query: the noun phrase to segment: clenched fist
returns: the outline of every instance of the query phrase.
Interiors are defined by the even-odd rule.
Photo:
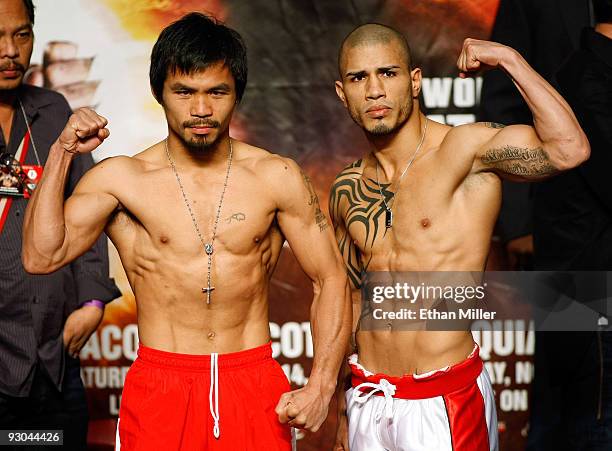
[[[93,110],[89,108],[82,108],[77,110],[72,114],[60,136],[58,142],[62,149],[70,153],[86,153],[91,152],[99,146],[110,134],[109,130],[105,128],[108,123],[107,119],[99,115]]]
[[[460,77],[465,78],[469,74],[477,71],[500,67],[505,60],[513,53],[517,53],[514,49],[498,43],[487,41],[468,38],[464,41],[462,50],[457,61],[457,66],[460,72]]]
[[[307,384],[304,387],[290,392],[284,393],[281,397],[275,409],[280,423],[286,423],[293,427],[301,429],[305,429],[312,432],[317,432],[327,417],[329,401],[329,397],[325,397],[316,389]]]

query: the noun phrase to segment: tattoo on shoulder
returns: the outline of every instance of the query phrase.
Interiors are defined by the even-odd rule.
[[[503,124],[492,122],[484,122],[484,125],[489,128],[496,129],[501,129],[507,127]]]
[[[387,230],[381,220],[385,213],[385,209],[377,183],[371,179],[364,179],[360,170],[361,160],[356,162],[345,168],[336,178],[332,186],[330,197],[330,212],[335,223],[343,223],[344,227],[337,231],[336,236],[339,248],[344,260],[350,280],[355,288],[360,288],[363,274],[367,271],[370,261],[364,261],[361,251],[349,233],[349,229],[359,227],[363,229],[365,234],[362,246],[366,249],[372,249],[377,239],[386,236]],[[390,184],[381,184],[380,188],[388,204],[393,198],[395,193],[389,190]]]
[[[226,223],[228,223],[228,224],[234,221],[236,222],[240,222],[246,220],[246,216],[244,213],[240,212],[237,212],[226,218]]]
[[[506,145],[502,148],[490,149],[481,157],[481,161],[484,165],[498,169],[508,174],[520,176],[545,176],[553,174],[558,171],[554,168],[546,151],[540,147],[536,148],[525,148]]]
[[[320,231],[322,232],[328,227],[328,223],[327,219],[325,215],[322,211],[320,207],[320,203],[309,176],[302,172],[303,181],[308,191],[309,195],[308,206],[314,206],[315,210],[315,222],[319,227]]]

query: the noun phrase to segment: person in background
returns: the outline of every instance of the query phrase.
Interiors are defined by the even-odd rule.
[[[64,449],[86,450],[88,415],[84,388],[80,376],[78,353],[103,318],[104,305],[121,294],[108,276],[108,252],[106,239],[102,238],[80,258],[48,275],[30,275],[25,272],[21,262],[22,226],[29,193],[34,188],[36,177],[32,175],[16,192],[0,194],[0,429],[17,430],[64,430]],[[36,174],[46,161],[49,149],[62,130],[72,112],[62,95],[52,91],[23,84],[23,77],[29,65],[33,47],[34,6],[31,0],[3,0],[0,4],[0,150],[3,166],[22,167],[24,174]],[[68,177],[67,196],[71,192],[79,178],[94,163],[90,155],[84,155],[75,159]],[[39,445],[32,448],[38,450],[45,448]]]
[[[589,1],[579,0],[501,0],[490,40],[510,46],[520,52],[532,67],[554,87],[557,87],[554,75],[570,53],[578,48],[581,29],[590,24]],[[496,234],[500,239],[507,254],[509,269],[533,269],[533,253],[532,218],[533,212],[532,185],[528,183],[515,183],[504,180],[502,206],[496,228]],[[510,79],[498,71],[491,71],[484,74],[479,116],[479,121],[490,121],[508,125],[521,124],[530,125],[533,121],[531,113]]]
[[[556,76],[559,89],[574,111],[591,144],[591,158],[580,167],[534,186],[534,251],[536,269],[564,271],[612,271],[612,186],[609,179],[609,172],[612,165],[612,0],[593,0],[593,9],[596,26],[582,29],[579,48],[571,54]],[[540,334],[545,336],[546,352],[539,354],[536,364],[536,377],[543,379],[536,382],[544,399],[552,400],[551,408],[541,413],[541,404],[534,398],[533,410],[534,420],[530,437],[530,450],[568,449],[609,450],[612,446],[612,334],[601,329],[594,332]],[[602,310],[599,324],[604,327],[609,321]],[[548,371],[538,373],[538,365]]]
[[[578,0],[501,0],[490,39],[518,49],[528,62],[549,82],[558,89],[555,75],[572,52],[579,48],[581,30],[592,23],[590,1]],[[569,349],[574,349],[578,342],[584,341],[582,334],[570,334],[536,331],[535,370],[530,403],[530,424],[528,440],[528,450],[563,449],[566,443],[560,430],[561,426],[560,414],[562,393],[557,383],[549,384],[561,370],[556,363],[558,353],[568,351],[558,344],[569,340]],[[547,269],[534,260],[538,258],[534,253],[534,197],[538,184],[515,183],[504,180],[502,188],[502,205],[495,233],[499,238],[507,256],[507,269],[518,270]],[[533,119],[524,101],[509,78],[497,71],[484,73],[479,116],[479,120],[498,122],[506,125],[519,124],[531,124]]]

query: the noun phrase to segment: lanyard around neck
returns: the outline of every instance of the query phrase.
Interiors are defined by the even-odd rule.
[[[37,165],[41,166],[39,155],[37,151],[37,149],[27,116],[23,105],[20,99],[18,99],[19,104],[26,126],[29,135],[32,148],[34,152],[37,164]]]

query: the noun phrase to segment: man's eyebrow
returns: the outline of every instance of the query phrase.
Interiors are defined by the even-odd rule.
[[[11,30],[0,30],[0,35],[3,35],[7,33],[14,34],[25,30],[32,31],[32,25],[29,23],[25,23],[23,24],[18,26]]]
[[[184,84],[180,82],[175,82],[169,87],[173,90],[177,90],[182,89],[189,90],[193,91],[195,89],[191,87]]]
[[[385,66],[377,68],[377,71],[380,72],[388,71],[394,69],[400,69],[400,66],[396,65],[392,65],[388,66]]]
[[[398,65],[388,65],[390,66],[385,66],[377,68],[376,71],[379,72],[383,72],[388,71],[394,69],[399,69],[402,67]],[[360,70],[362,71],[348,72],[344,75],[347,77],[351,77],[362,76],[366,74],[366,70]]]
[[[228,91],[231,89],[229,84],[225,83],[221,83],[208,89],[208,91],[217,90],[223,90]]]
[[[348,72],[344,75],[347,77],[353,77],[362,76],[366,74],[366,71],[364,70],[360,70],[362,71]]]

